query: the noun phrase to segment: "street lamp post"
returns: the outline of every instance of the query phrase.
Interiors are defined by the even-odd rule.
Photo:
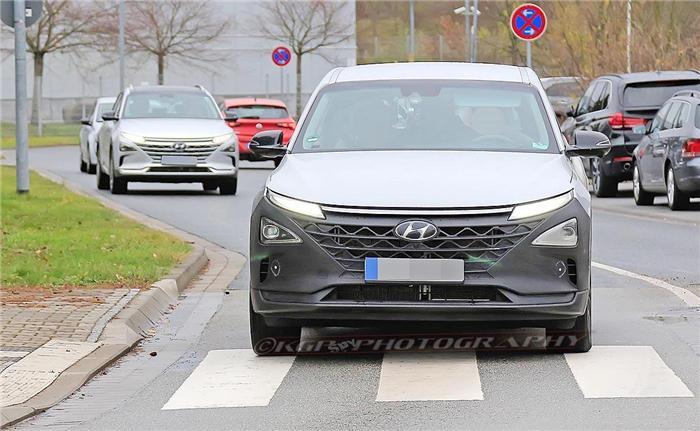
[[[119,27],[118,45],[119,55],[119,86],[120,84],[119,93],[123,90],[125,86],[125,0],[120,0],[119,7],[119,19],[118,23]]]
[[[26,56],[25,0],[14,0],[15,64],[15,86],[16,122],[16,150],[17,192],[21,194],[29,192],[28,141],[27,106]]]
[[[465,0],[465,5],[455,9],[452,11],[456,14],[465,16],[465,61],[476,62],[477,60],[477,54],[478,34],[477,30],[478,26],[478,16],[481,13],[478,9],[478,0],[474,0],[474,6],[469,5],[470,0]],[[470,26],[469,16],[473,16],[473,25]]]
[[[409,61],[412,62],[415,60],[415,17],[414,4],[414,0],[410,0],[409,3]]]

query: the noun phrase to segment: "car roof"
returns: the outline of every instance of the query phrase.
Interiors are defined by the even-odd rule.
[[[134,87],[129,91],[132,93],[160,92],[165,91],[180,92],[184,92],[199,93],[203,92],[202,88],[197,86],[176,86],[154,85],[146,85],[144,86]]]
[[[472,80],[493,81],[527,83],[525,68],[509,65],[474,63],[440,62],[415,62],[411,63],[392,63],[363,65],[339,68],[331,82],[346,82],[380,80],[426,79],[447,80]]]
[[[700,71],[696,70],[688,70],[684,71],[664,71],[642,72],[619,74],[609,74],[598,77],[601,78],[611,78],[618,79],[627,83],[632,83],[656,81],[671,80],[700,79]]]
[[[96,103],[113,103],[116,101],[116,97],[100,97],[96,99]]]
[[[224,106],[228,108],[228,107],[249,105],[263,105],[270,106],[274,107],[287,108],[286,104],[280,100],[274,99],[260,98],[250,97],[248,98],[230,98],[224,100]]]

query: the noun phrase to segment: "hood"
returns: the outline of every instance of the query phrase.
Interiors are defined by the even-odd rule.
[[[572,168],[565,155],[503,152],[446,151],[359,151],[349,152],[288,154],[269,178],[267,186],[273,191],[294,198],[327,205],[396,208],[460,208],[502,206],[537,200],[564,193],[572,188]]]
[[[120,119],[119,124],[119,128],[121,131],[135,134],[150,138],[198,139],[201,138],[209,138],[233,132],[222,119],[204,119],[160,118],[146,118],[144,119]]]

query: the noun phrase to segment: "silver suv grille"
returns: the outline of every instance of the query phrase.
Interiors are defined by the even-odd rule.
[[[144,143],[138,146],[156,162],[160,163],[162,155],[179,155],[196,156],[198,163],[202,163],[220,146],[213,143],[211,139],[161,139],[147,138]],[[182,143],[187,146],[183,149],[177,149],[173,147],[177,143]]]
[[[349,272],[364,272],[364,259],[368,257],[407,258],[463,259],[465,263],[465,273],[482,273],[486,271],[512,248],[516,245],[538,225],[539,221],[526,224],[514,224],[454,227],[438,226],[438,235],[433,239],[422,242],[409,242],[395,236],[393,232],[395,225],[375,226],[340,224],[312,223],[305,226],[304,230],[330,255]]]

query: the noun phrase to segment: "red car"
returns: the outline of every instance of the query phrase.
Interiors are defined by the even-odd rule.
[[[228,121],[229,126],[235,131],[239,142],[240,160],[262,160],[257,158],[250,152],[248,145],[251,139],[256,133],[266,130],[283,130],[283,142],[286,146],[294,131],[296,124],[293,118],[289,115],[286,105],[281,101],[272,99],[250,98],[237,98],[233,99],[226,99],[223,103],[222,108],[228,116],[238,117],[235,121]]]

